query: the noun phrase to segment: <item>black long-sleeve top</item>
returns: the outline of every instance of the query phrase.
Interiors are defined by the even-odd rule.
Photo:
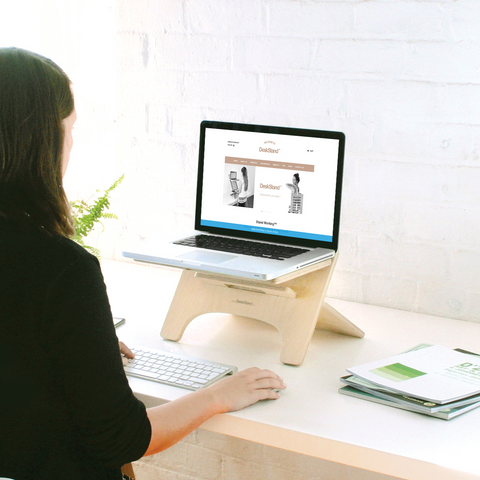
[[[144,455],[150,441],[151,427],[143,404],[135,398],[125,377],[105,286],[97,259],[71,240],[31,231],[21,231],[0,218],[0,476],[21,480],[31,479],[106,480],[121,479],[120,466]]]

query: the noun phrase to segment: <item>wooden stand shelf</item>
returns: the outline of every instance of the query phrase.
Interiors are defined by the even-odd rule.
[[[225,313],[252,318],[265,322],[277,328],[282,338],[282,347],[279,360],[285,364],[302,365],[315,328],[323,329],[360,338],[364,337],[364,332],[357,327],[335,309],[324,302],[325,295],[336,263],[336,257],[270,281],[247,280],[236,277],[184,270],[165,320],[161,333],[162,338],[179,342],[188,324],[195,318],[205,313]]]

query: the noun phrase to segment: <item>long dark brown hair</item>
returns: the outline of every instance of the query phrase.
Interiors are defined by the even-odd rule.
[[[68,117],[74,110],[74,101],[70,86],[70,80],[63,70],[52,61],[35,53],[11,47],[13,48],[0,48],[0,216],[22,227],[33,227],[52,235],[72,236],[74,232],[70,208],[62,183],[62,157],[64,134],[62,120]]]

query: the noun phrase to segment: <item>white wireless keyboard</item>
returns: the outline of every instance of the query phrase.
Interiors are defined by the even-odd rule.
[[[206,387],[217,381],[227,375],[237,372],[237,367],[203,360],[179,354],[142,347],[134,346],[131,350],[135,355],[135,359],[129,359],[124,368],[127,375],[136,377],[160,383],[179,387],[191,390],[195,390]]]

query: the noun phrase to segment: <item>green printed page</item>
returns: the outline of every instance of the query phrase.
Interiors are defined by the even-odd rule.
[[[403,364],[399,363],[395,363],[389,365],[383,366],[372,370],[372,372],[378,375],[395,382],[400,382],[421,376],[426,374],[426,373],[407,366]]]
[[[480,393],[480,359],[442,346],[432,346],[427,348],[411,351],[398,355],[347,369],[352,374],[376,384],[404,394],[442,404]]]

